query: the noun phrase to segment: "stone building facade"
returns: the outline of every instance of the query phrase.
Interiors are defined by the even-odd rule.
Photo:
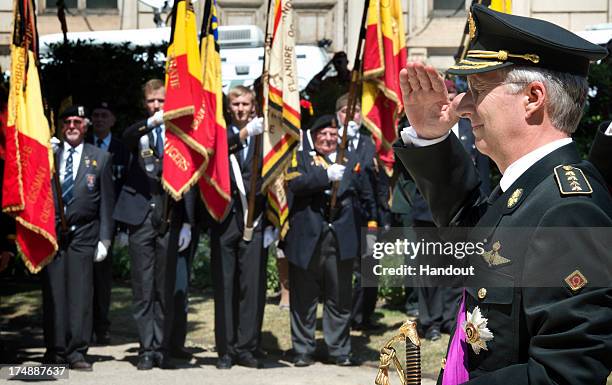
[[[466,10],[473,0],[401,0],[404,9],[407,43],[410,57],[424,59],[443,70],[450,64],[460,42],[466,18]],[[314,44],[323,39],[331,40],[329,51],[345,50],[353,58],[363,7],[363,0],[293,0],[298,28],[297,44]],[[153,19],[153,9],[137,0],[65,0],[71,12],[67,17],[68,28],[70,32],[150,28],[155,26]],[[551,21],[571,30],[582,30],[588,25],[612,22],[612,0],[512,0],[512,10],[514,14],[537,17]],[[256,24],[264,30],[267,0],[218,0],[221,25]],[[56,15],[55,0],[37,0],[39,34],[60,33],[60,27]],[[5,58],[0,62],[5,68],[11,29],[13,0],[0,0],[0,56]],[[199,10],[203,5],[203,0],[199,0],[195,5]],[[167,11],[161,15],[164,20],[168,15]]]

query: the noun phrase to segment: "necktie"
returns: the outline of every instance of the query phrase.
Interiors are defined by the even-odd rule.
[[[461,326],[466,321],[465,296],[465,290],[464,288],[457,316],[456,328],[451,341],[443,374],[442,385],[457,385],[469,381],[469,376],[467,368],[467,345],[465,333]]]
[[[97,147],[100,148],[101,148],[102,145],[104,141],[102,140],[104,139],[98,138],[97,137],[96,143]]]
[[[162,128],[163,127],[159,126],[155,128],[156,136],[156,140],[155,145],[157,154],[159,158],[162,158],[164,153],[164,146],[162,132]]]
[[[74,147],[69,149],[69,154],[66,160],[64,180],[62,184],[62,200],[66,205],[72,200],[73,194],[74,181],[73,176],[73,155],[75,151]]]

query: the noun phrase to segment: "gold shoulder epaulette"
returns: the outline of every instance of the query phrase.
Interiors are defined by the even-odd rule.
[[[593,192],[592,188],[584,173],[579,168],[569,165],[558,165],[554,170],[556,180],[560,191],[562,195],[588,195]]]

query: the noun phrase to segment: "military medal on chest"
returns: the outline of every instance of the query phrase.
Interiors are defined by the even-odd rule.
[[[473,312],[467,312],[467,316],[466,321],[463,322],[462,327],[467,337],[467,341],[471,346],[475,354],[479,354],[481,349],[484,350],[489,350],[486,343],[494,338],[492,332],[487,328],[488,319],[482,316],[481,312],[478,306],[474,308]]]

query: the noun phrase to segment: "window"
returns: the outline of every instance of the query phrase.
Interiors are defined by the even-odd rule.
[[[116,9],[117,7],[117,0],[87,0],[86,3],[86,7],[89,9]]]
[[[434,10],[445,10],[452,11],[459,10],[465,7],[465,0],[434,0],[433,5]]]
[[[64,0],[65,4],[68,9],[118,9],[118,0]],[[57,0],[45,0],[45,9],[55,9],[57,6]]]
[[[75,8],[77,7],[77,0],[64,0],[65,4],[68,9]],[[57,0],[46,0],[46,8],[56,8],[56,6]]]

